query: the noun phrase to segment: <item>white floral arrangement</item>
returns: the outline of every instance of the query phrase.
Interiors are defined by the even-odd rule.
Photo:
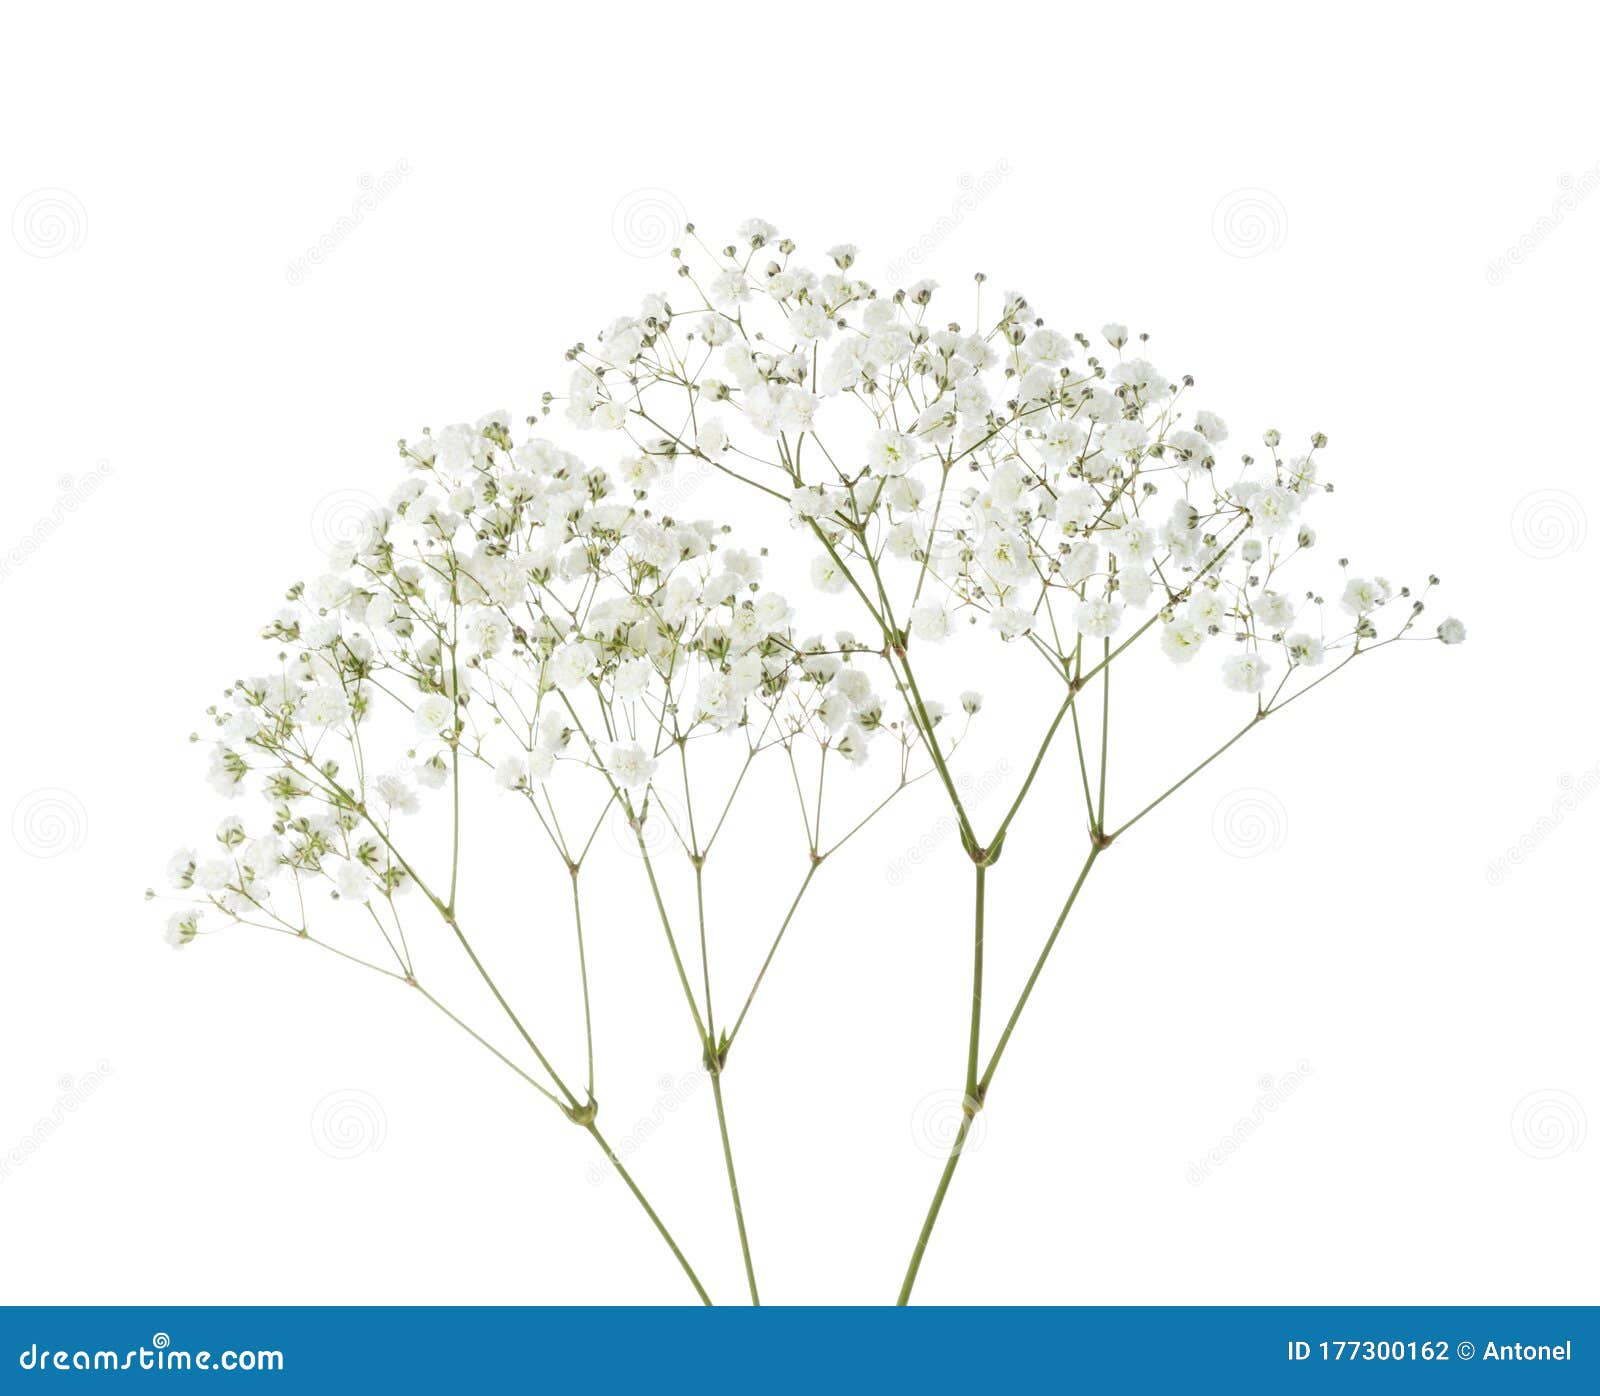
[[[618,820],[638,850],[641,913],[659,926],[712,1089],[728,1194],[752,1303],[760,1299],[722,1086],[734,1046],[803,898],[825,886],[832,858],[895,800],[928,798],[954,818],[974,882],[972,992],[959,1125],[898,1292],[906,1303],[975,1118],[1083,885],[1103,853],[1243,737],[1362,657],[1404,642],[1464,640],[1461,621],[1422,622],[1429,591],[1341,570],[1330,598],[1294,576],[1318,541],[1310,516],[1324,484],[1320,433],[1297,452],[1268,430],[1259,453],[1228,451],[1228,425],[1145,358],[1145,342],[1112,323],[1095,338],[1049,326],[1020,294],[1006,294],[984,317],[985,278],[976,277],[971,326],[937,320],[933,281],[882,293],[856,274],[857,248],[837,245],[813,268],[768,223],[749,221],[720,249],[687,228],[672,287],[570,351],[571,382],[522,426],[503,411],[400,443],[404,479],[313,584],[296,585],[263,633],[276,656],[259,676],[233,682],[211,714],[209,783],[220,797],[252,796],[252,817],[225,817],[208,852],[180,849],[167,872],[183,903],[167,923],[176,947],[240,925],[304,940],[410,988],[586,1133],[625,1181],[703,1302],[712,1301],[681,1247],[600,1129],[581,885],[599,829]],[[557,1050],[502,991],[463,903],[463,807],[481,798],[508,800],[492,817],[524,819],[568,871],[584,1041]],[[717,847],[757,762],[792,773],[806,847],[803,877],[734,1013],[714,985],[705,885]],[[964,690],[956,719],[929,692],[924,653],[975,628],[1038,659],[1039,683],[1060,696],[1046,726],[1018,742],[1020,777],[1000,818],[980,827],[952,761],[983,699]],[[1107,773],[1114,679],[1141,640],[1172,662],[1163,683],[1187,684],[1191,665],[1213,670],[1241,710],[1204,756],[1125,817],[1108,817]],[[1082,801],[1081,862],[1064,872],[1027,865],[1017,876],[1060,881],[1061,908],[987,1052],[982,1009],[986,895],[1013,823],[1042,804],[1057,822],[1066,801]],[[825,636],[802,623],[809,603],[763,586],[764,556],[779,545],[804,552],[814,588],[851,606],[857,626]],[[507,1051],[421,977],[418,963],[445,952],[464,957],[514,1042]],[[728,524],[678,516],[685,471],[703,472],[769,528],[742,548]],[[1047,754],[1070,747],[1076,772],[1041,802]],[[594,450],[557,445],[559,407]],[[693,898],[676,901],[665,864],[689,868]]]

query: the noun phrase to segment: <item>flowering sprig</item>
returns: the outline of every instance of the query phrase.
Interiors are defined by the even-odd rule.
[[[296,585],[262,634],[278,648],[274,671],[233,683],[212,713],[210,784],[228,798],[254,788],[265,800],[262,824],[252,835],[237,815],[223,820],[212,856],[181,849],[167,869],[173,887],[192,895],[169,919],[169,938],[179,946],[210,933],[205,917],[297,936],[413,987],[594,1137],[640,1199],[702,1297],[706,1294],[675,1242],[597,1130],[593,1030],[579,876],[601,825],[619,814],[635,843],[713,1087],[728,1179],[753,1301],[757,1288],[729,1139],[720,1075],[784,934],[823,863],[916,778],[920,751],[905,720],[886,716],[852,636],[798,636],[785,598],[761,587],[761,557],[735,547],[725,527],[656,514],[648,504],[653,473],[626,461],[618,474],[593,469],[538,437],[514,445],[506,413],[400,443],[407,473],[389,501],[311,586]],[[569,875],[585,1031],[584,1086],[571,1086],[495,981],[468,933],[460,903],[463,786],[494,784],[527,810]],[[736,1016],[715,1017],[704,884],[714,847],[756,758],[782,753],[793,777],[806,839],[804,877]],[[403,907],[417,898],[466,955],[533,1060],[516,1062],[422,986],[416,966],[418,927]],[[824,804],[840,805],[840,785],[821,781],[828,763],[862,767],[874,745],[891,749],[889,787],[839,835],[824,843]],[[695,935],[670,910],[657,865],[677,853],[693,867]],[[312,933],[311,899],[322,888],[349,912],[340,937]],[[449,823],[431,832],[417,817],[431,792],[445,790]],[[670,836],[653,849],[645,829],[659,821]],[[818,772],[809,799],[799,771],[809,763]],[[692,983],[690,945],[698,944],[699,986]],[[363,926],[374,950],[350,940]]]
[[[565,417],[581,431],[619,434],[648,461],[699,460],[764,497],[812,542],[811,578],[820,591],[853,595],[881,641],[881,655],[951,803],[975,877],[973,984],[963,1121],[907,1269],[899,1300],[907,1302],[941,1204],[1004,1050],[1089,871],[1109,846],[1267,717],[1306,695],[1359,656],[1410,639],[1464,640],[1463,624],[1449,617],[1429,637],[1416,632],[1436,577],[1418,591],[1379,577],[1342,575],[1330,605],[1320,587],[1291,580],[1319,539],[1308,515],[1323,483],[1321,432],[1295,453],[1275,429],[1262,435],[1262,454],[1226,452],[1230,431],[1217,412],[1192,404],[1193,379],[1160,372],[1124,325],[1105,324],[1097,338],[1049,326],[1022,294],[1008,293],[984,316],[985,277],[977,276],[972,323],[937,319],[932,280],[883,293],[857,274],[858,248],[839,244],[809,267],[771,224],[752,219],[723,247],[705,245],[691,225],[688,245],[673,252],[680,284],[571,350]],[[966,621],[1028,647],[1065,691],[1013,802],[990,835],[979,836],[940,746],[918,676],[920,648],[946,642]],[[1064,721],[1070,716],[1086,812],[1087,855],[985,1067],[980,1049],[986,879]],[[1106,818],[1113,663],[1148,634],[1176,667],[1212,651],[1223,686],[1253,698],[1246,723],[1120,824]],[[1086,741],[1079,698],[1092,683],[1100,692],[1100,742]]]
[[[710,1300],[675,1240],[598,1130],[593,1023],[580,880],[601,827],[618,818],[634,847],[713,1090],[721,1149],[750,1297],[760,1299],[723,1096],[723,1072],[784,937],[825,862],[903,791],[930,774],[951,807],[974,878],[972,984],[961,1123],[899,1289],[906,1303],[977,1112],[1090,871],[1109,848],[1247,734],[1367,653],[1423,638],[1462,642],[1457,619],[1421,633],[1434,578],[1416,589],[1340,567],[1334,586],[1295,579],[1320,545],[1312,521],[1327,441],[1317,433],[1297,452],[1270,430],[1259,448],[1230,455],[1227,424],[1149,360],[1146,340],[1113,323],[1093,336],[1055,329],[1015,292],[985,312],[985,278],[978,277],[970,325],[935,318],[932,281],[882,293],[857,274],[857,249],[842,244],[809,269],[771,225],[753,220],[720,249],[694,241],[674,253],[679,284],[570,350],[564,419],[619,464],[598,469],[554,440],[556,394],[545,395],[543,435],[517,437],[505,412],[400,443],[406,477],[359,537],[265,627],[275,666],[232,685],[212,714],[209,779],[218,794],[262,796],[261,820],[224,819],[211,854],[180,850],[167,871],[184,898],[168,933],[181,946],[221,925],[252,925],[312,942],[415,989],[596,1140],[650,1217],[702,1299]],[[584,1033],[582,1074],[557,1067],[577,1046],[548,1052],[493,978],[465,916],[463,806],[474,790],[498,788],[568,873]],[[805,845],[796,889],[736,1012],[718,1012],[705,884],[724,830],[758,759],[790,775]],[[1061,801],[1028,801],[1069,730],[1084,810],[1085,853],[1007,1018],[985,1056],[983,1015],[986,890],[1015,820],[1039,806],[1059,845]],[[952,771],[964,732],[929,693],[926,652],[972,634],[1026,651],[1060,701],[1023,749],[1025,773],[1001,817],[982,833]],[[1241,726],[1195,744],[1205,754],[1162,790],[1110,817],[1112,688],[1148,680],[1123,658],[1142,640],[1172,663],[1161,681],[1183,686],[1212,664],[1225,689],[1248,696]],[[723,525],[677,518],[673,479],[689,462],[753,496],[804,551],[813,587],[852,603],[865,633],[809,634],[789,601],[764,587],[764,549],[741,550]],[[462,952],[519,1040],[507,1053],[421,984],[417,962],[442,942]],[[682,858],[693,876],[689,910],[674,901],[663,863]],[[848,783],[825,780],[829,767],[867,768]],[[865,801],[858,792],[881,769],[890,777]],[[958,701],[970,721],[982,698],[969,690]]]

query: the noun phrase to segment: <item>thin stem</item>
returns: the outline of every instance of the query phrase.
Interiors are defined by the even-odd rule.
[[[974,952],[968,1057],[965,1088],[965,1095],[970,1109],[977,1104],[977,1066],[979,1050],[983,976],[985,898],[987,864],[979,862],[975,869]]]
[[[720,1080],[721,1066],[713,1061],[710,1072],[727,1174],[752,1304],[759,1307],[760,1301],[732,1153]]]
[[[1098,802],[1095,821],[1096,831],[1103,833],[1105,814],[1106,782],[1107,778],[1110,704],[1110,640],[1104,641],[1106,655],[1104,672],[1102,676],[1102,736],[1100,760]]]
[[[974,1085],[970,1085],[963,1106],[963,1120],[942,1174],[910,1260],[897,1302],[901,1306],[908,1304],[924,1254],[959,1161],[977,1109],[981,1108],[998,1063],[1091,867],[1101,851],[1098,845],[1092,848],[1016,1004],[986,1069]],[[972,1050],[976,1051],[977,1011],[975,1003]],[[980,899],[977,915],[980,927],[977,939],[981,942],[982,903]],[[975,1072],[969,1067],[969,1082]]]
[[[586,957],[578,885],[579,871],[577,865],[571,865],[571,879],[576,935],[584,1009],[587,1062],[587,1094],[590,1101],[594,1099],[595,1084],[594,1059],[590,995],[586,964]]]
[[[751,1005],[803,896],[822,861],[820,857],[813,861],[782,922],[772,944],[754,981],[745,1002],[724,1044],[725,1050],[730,1049],[740,1030]]]
[[[927,1245],[960,1158],[964,1144],[969,1134],[974,1116],[964,1112],[963,1118],[915,1247],[897,1301],[897,1306],[904,1306],[908,1304]]]
[[[713,1302],[678,1245],[668,1230],[613,1150],[591,1121],[583,1126],[605,1153],[615,1169],[648,1216],[670,1249],[705,1306],[710,1307]]]

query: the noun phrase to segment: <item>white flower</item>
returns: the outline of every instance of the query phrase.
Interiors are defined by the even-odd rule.
[[[1112,322],[1102,326],[1102,335],[1113,348],[1120,349],[1128,342],[1129,336],[1128,328],[1124,325]]]
[[[202,890],[213,893],[221,891],[234,880],[234,866],[230,860],[219,858],[203,860],[197,864],[194,875],[194,881]]]
[[[1075,609],[1073,618],[1075,626],[1081,635],[1088,638],[1107,638],[1117,630],[1121,624],[1124,608],[1122,602],[1103,598],[1093,598],[1082,603]]]
[[[1231,690],[1257,694],[1262,689],[1269,666],[1265,659],[1257,653],[1248,651],[1231,655],[1225,660],[1222,669],[1224,685]]]
[[[1209,587],[1202,587],[1193,594],[1188,605],[1188,617],[1204,630],[1219,628],[1227,621],[1227,608],[1219,593]]]
[[[543,747],[537,747],[527,757],[527,776],[531,782],[544,783],[553,775],[556,765],[556,757],[554,751]]]
[[[276,835],[268,834],[249,843],[242,852],[240,862],[254,880],[265,883],[271,881],[278,873],[282,857],[282,845]]]
[[[195,907],[173,912],[168,920],[165,935],[166,942],[174,948],[179,948],[190,943],[197,935],[201,911]]]
[[[1296,608],[1292,600],[1285,595],[1271,591],[1266,591],[1261,594],[1254,607],[1256,616],[1266,625],[1279,631],[1293,622]]]
[[[361,903],[369,899],[373,884],[367,868],[358,860],[341,860],[331,869],[331,876],[340,899]]]
[[[1466,637],[1466,630],[1464,623],[1453,617],[1449,617],[1437,627],[1437,635],[1442,642],[1450,645],[1463,643]]]
[[[1292,523],[1300,498],[1289,491],[1274,485],[1269,485],[1261,488],[1253,493],[1248,505],[1254,524],[1261,532],[1270,537],[1283,531]]]
[[[890,430],[877,431],[869,440],[867,452],[868,463],[875,474],[894,476],[904,475],[917,458],[917,450],[915,440],[901,433]]]
[[[1160,644],[1163,652],[1176,663],[1187,663],[1197,654],[1205,638],[1205,630],[1192,619],[1179,617],[1163,628]]]
[[[701,425],[698,433],[697,446],[701,453],[709,457],[717,456],[727,449],[729,441],[726,429],[719,419],[710,419]]]
[[[833,594],[844,591],[848,584],[847,574],[831,554],[824,553],[813,558],[810,569],[812,582],[821,592]]]
[[[969,716],[976,715],[981,709],[983,702],[982,694],[974,690],[968,690],[961,693],[959,700],[962,708]]]
[[[579,639],[567,642],[551,655],[547,668],[548,677],[555,686],[564,692],[568,692],[584,684],[599,663],[600,655],[597,646],[586,640]]]
[[[374,792],[377,798],[393,812],[399,814],[413,814],[421,808],[417,793],[401,775],[386,773],[378,776],[373,783]]]
[[[302,700],[300,710],[306,721],[316,726],[323,727],[338,725],[350,717],[351,710],[343,690],[331,685],[321,685],[309,691]]]
[[[1011,605],[997,607],[991,614],[989,624],[1007,640],[1016,638],[1027,633],[1033,628],[1034,620],[1032,613],[1025,609]]]
[[[511,627],[503,615],[491,610],[481,610],[470,614],[463,626],[463,640],[469,653],[480,657],[493,655],[507,643],[511,635]]]
[[[1341,598],[1341,604],[1344,609],[1355,615],[1363,615],[1373,610],[1387,598],[1379,581],[1363,578],[1351,578],[1347,583]]]
[[[1309,667],[1315,667],[1321,664],[1324,658],[1324,645],[1318,638],[1302,632],[1288,635],[1283,642],[1293,663]]]
[[[420,700],[414,715],[414,720],[418,728],[425,732],[432,733],[439,733],[454,722],[455,706],[452,700],[442,694],[427,694]]]
[[[614,682],[615,697],[620,701],[635,701],[644,694],[655,671],[650,661],[642,657],[635,657],[623,662],[618,668]]]
[[[648,782],[659,764],[637,742],[612,745],[605,754],[605,766],[619,785],[626,789],[638,789]]]
[[[809,341],[826,339],[832,334],[834,326],[825,309],[821,306],[808,301],[797,308],[789,317],[789,327],[798,339]]]
[[[868,754],[868,738],[860,727],[853,723],[847,725],[835,740],[834,745],[835,750],[853,765],[860,765],[866,761]]]
[[[184,848],[175,852],[169,860],[166,870],[167,879],[173,888],[185,889],[193,885],[196,862],[196,855],[194,849]]]
[[[954,625],[952,617],[946,607],[937,602],[923,602],[912,608],[910,615],[910,631],[916,638],[935,643],[943,640],[953,633]]]
[[[1195,430],[1213,444],[1219,444],[1227,439],[1228,431],[1226,424],[1217,414],[1209,411],[1198,411],[1195,416],[1194,422]]]
[[[495,782],[505,790],[514,790],[525,787],[527,783],[528,769],[527,763],[522,756],[513,755],[504,758],[497,763],[494,773]]]

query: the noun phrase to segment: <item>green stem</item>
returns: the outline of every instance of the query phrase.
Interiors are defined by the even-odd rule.
[[[648,1216],[675,1257],[705,1306],[712,1306],[712,1300],[673,1237],[624,1166],[594,1124],[590,1122],[584,1126],[605,1153],[615,1169]]]
[[[732,1153],[720,1081],[721,1066],[713,1061],[710,1072],[727,1174],[752,1304],[759,1307],[760,1301]]]
[[[974,1117],[965,1111],[963,1119],[928,1212],[909,1264],[897,1301],[897,1306],[904,1306],[908,1304],[927,1245],[958,1163]]]
[[[983,976],[984,924],[987,864],[979,862],[975,869],[974,951],[968,1058],[964,1096],[971,1105],[981,1104],[977,1095],[977,1069],[980,1035]]]
[[[969,1085],[963,1105],[963,1121],[946,1163],[910,1260],[897,1302],[901,1306],[908,1304],[924,1254],[958,1164],[977,1109],[981,1108],[999,1061],[1083,884],[1101,849],[1097,844],[1091,850],[1026,983],[983,1075],[974,1081],[977,1044],[978,1011],[975,1001],[969,1061]],[[982,925],[982,894],[980,889],[976,918],[978,927],[975,937],[981,953]],[[981,958],[975,967],[975,976],[981,976]],[[981,890],[983,868],[979,866],[979,886]]]

